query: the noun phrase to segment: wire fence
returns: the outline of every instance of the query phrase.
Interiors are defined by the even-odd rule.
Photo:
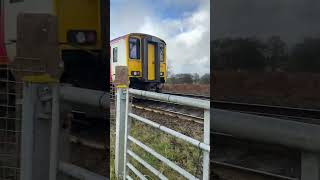
[[[115,110],[116,104],[116,90],[115,86],[111,81],[110,84],[110,121],[111,123],[115,123],[116,115],[116,108]]]
[[[2,64],[0,67],[0,180],[18,180],[20,173],[20,139],[21,129],[20,131],[21,123],[21,103],[19,101],[22,97],[21,91],[22,83],[15,81],[7,64]]]
[[[22,96],[23,83],[21,79],[24,76],[29,75],[33,75],[41,73],[46,72],[46,68],[40,63],[40,59],[38,58],[16,57],[15,62],[11,63],[6,63],[0,64],[0,180],[20,180],[20,157],[21,135],[22,104],[23,94]],[[8,57],[0,57],[2,59],[8,60]]]

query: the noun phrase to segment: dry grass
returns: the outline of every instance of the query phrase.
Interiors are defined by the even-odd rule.
[[[163,90],[165,91],[181,93],[192,94],[204,95],[209,96],[210,94],[210,85],[208,84],[165,84]]]
[[[211,95],[218,100],[229,100],[253,103],[257,103],[279,105],[310,107],[320,108],[319,102],[320,100],[320,94],[318,93],[320,90],[320,74],[300,73],[258,73],[236,72],[230,72],[216,71],[213,75],[214,83],[211,90]]]

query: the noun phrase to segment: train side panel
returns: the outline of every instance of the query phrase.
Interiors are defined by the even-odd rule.
[[[116,42],[111,42],[111,56],[110,62],[111,60],[110,66],[111,64],[111,70],[112,80],[116,79],[115,78],[115,67],[118,66],[127,66],[127,59],[126,38],[122,38],[115,41]]]

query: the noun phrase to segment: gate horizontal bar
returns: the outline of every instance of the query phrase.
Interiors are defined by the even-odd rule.
[[[59,165],[59,170],[65,174],[69,175],[75,178],[83,180],[108,180],[108,178],[94,173],[90,171],[79,167],[72,164],[71,164],[64,162],[60,162]]]
[[[133,89],[129,89],[129,92],[132,94],[150,98],[160,100],[167,102],[181,104],[179,105],[184,105],[188,106],[195,107],[203,109],[210,109],[210,101],[203,100],[192,98],[185,97],[173,95],[164,94],[151,92]]]
[[[127,174],[126,179],[130,180],[134,180],[128,175]]]
[[[135,168],[132,164],[128,163],[127,162],[127,166],[128,166],[130,170],[133,170],[131,171],[141,179],[143,180],[147,180],[149,179],[145,178],[143,174]]]
[[[162,131],[171,135],[175,137],[183,140],[190,143],[195,146],[200,148],[208,152],[210,151],[210,146],[204,143],[190,137],[166,127],[154,122],[142,117],[136,115],[132,113],[129,113],[129,116],[133,118],[149,125]]]
[[[320,152],[320,127],[319,125],[304,123],[277,118],[254,115],[230,111],[226,110],[212,109],[214,116],[214,120],[211,116],[211,131],[216,132],[222,133],[229,134],[233,136],[246,139],[255,140],[261,141],[267,143],[284,145],[285,146],[313,152]]]
[[[128,139],[132,142],[139,146],[139,147],[143,149],[154,156],[155,157],[170,167],[174,170],[181,174],[183,176],[187,178],[187,179],[194,180],[198,180],[198,178],[197,178],[185,170],[174,163],[168,159],[164,157],[158,153],[141,142],[131,136],[128,136]]]
[[[164,175],[149,164],[141,158],[136,154],[130,150],[127,150],[127,152],[130,156],[136,160],[146,168],[153,173],[162,180],[168,180],[168,178],[164,176]]]
[[[60,96],[63,100],[67,101],[72,102],[89,105],[97,107],[108,108],[109,108],[109,93],[103,92],[104,91],[93,90],[81,88],[74,87],[68,86],[61,86],[60,92]]]

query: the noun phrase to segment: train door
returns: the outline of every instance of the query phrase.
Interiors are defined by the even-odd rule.
[[[148,83],[159,83],[160,81],[160,62],[159,58],[160,54],[160,42],[157,38],[151,37],[144,37],[143,40],[143,61],[142,65],[143,69],[143,79]]]
[[[155,56],[156,58],[155,53],[155,49],[156,51],[155,44],[153,43],[148,43],[148,58],[147,56],[148,60],[148,80],[151,81],[155,80]]]

